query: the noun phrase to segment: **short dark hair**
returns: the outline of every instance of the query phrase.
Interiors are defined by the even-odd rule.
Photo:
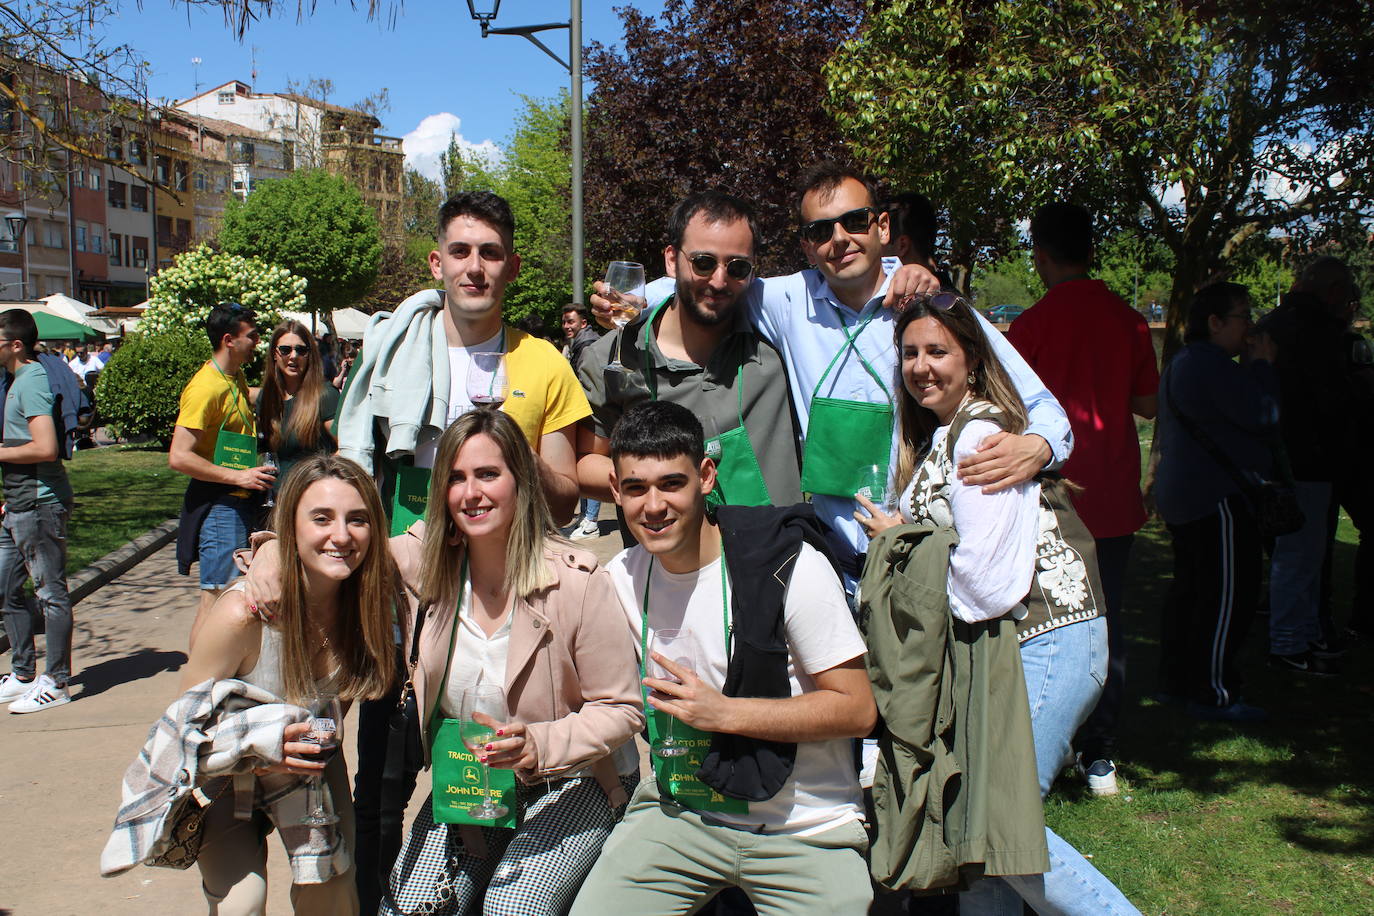
[[[32,354],[38,340],[38,334],[36,322],[31,313],[21,308],[14,308],[6,311],[0,315],[0,332],[6,339],[21,341],[27,354]]]
[[[437,239],[442,240],[450,222],[458,216],[469,216],[486,223],[497,230],[507,248],[513,249],[513,239],[515,228],[515,220],[509,204],[501,196],[489,191],[469,191],[455,194],[442,204],[438,212]]]
[[[623,455],[669,460],[685,455],[698,466],[705,457],[703,427],[695,415],[682,405],[664,401],[646,401],[635,405],[625,412],[612,431],[610,443],[610,455],[614,463]]]
[[[810,167],[800,178],[796,185],[795,208],[799,220],[801,216],[802,199],[808,194],[813,192],[832,193],[845,179],[852,179],[862,184],[867,191],[872,205],[876,207],[880,199],[877,187],[874,181],[858,170],[832,160],[823,160]]]
[[[894,241],[903,235],[910,239],[918,255],[924,258],[931,258],[935,250],[937,227],[937,219],[934,207],[930,200],[923,195],[911,190],[894,195],[886,204],[890,222],[890,238]]]
[[[677,249],[681,249],[686,227],[696,215],[702,214],[709,223],[729,223],[745,219],[751,234],[751,243],[756,242],[759,236],[757,221],[752,207],[742,198],[717,190],[707,190],[690,194],[677,203],[670,214],[668,229],[668,244]]]
[[[1235,304],[1249,302],[1249,292],[1247,287],[1236,283],[1223,281],[1210,284],[1198,290],[1189,304],[1184,339],[1188,343],[1208,340],[1210,336],[1209,318],[1214,316],[1223,320]]]
[[[590,314],[586,307],[575,303],[569,303],[563,307],[560,314],[565,315],[571,312],[575,312],[585,323],[590,323]]]
[[[1081,205],[1063,202],[1045,204],[1033,214],[1030,227],[1033,246],[1041,248],[1054,262],[1069,265],[1086,265],[1091,262],[1093,250],[1093,227],[1091,214]]]
[[[256,325],[256,316],[252,310],[236,302],[221,302],[211,308],[206,320],[206,330],[213,349],[217,349],[225,335],[236,335],[240,324]]]

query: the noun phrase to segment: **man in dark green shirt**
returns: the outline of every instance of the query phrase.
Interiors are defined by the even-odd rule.
[[[0,590],[5,628],[13,650],[12,672],[0,680],[0,703],[8,703],[11,713],[32,713],[71,702],[67,686],[71,672],[72,608],[65,576],[67,523],[74,496],[60,457],[61,422],[45,369],[32,357],[38,331],[32,315],[21,308],[0,313],[0,364],[8,383],[3,415],[3,438],[0,442],[0,474],[3,478],[5,505],[0,531]],[[24,599],[23,584],[31,576],[46,623],[46,672],[37,678],[33,618]]]

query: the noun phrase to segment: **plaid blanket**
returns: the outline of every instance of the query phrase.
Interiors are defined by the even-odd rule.
[[[101,855],[101,874],[107,877],[120,874],[164,851],[171,826],[168,816],[175,802],[210,779],[221,776],[252,773],[252,769],[280,763],[284,728],[309,717],[306,709],[286,703],[261,688],[236,679],[203,681],[176,700],[153,726],[143,747],[124,775],[121,801],[112,832]],[[334,826],[311,826],[298,823],[305,812],[304,780],[290,773],[256,776],[252,807],[265,811],[279,831],[291,862],[294,884],[317,884],[347,871],[352,857]]]

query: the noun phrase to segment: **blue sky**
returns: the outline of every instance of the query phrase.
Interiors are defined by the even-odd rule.
[[[484,40],[464,0],[406,0],[393,28],[349,8],[347,3],[321,0],[314,15],[298,24],[291,1],[274,18],[254,24],[241,43],[231,36],[220,12],[169,4],[168,0],[145,0],[141,10],[129,1],[107,25],[108,42],[133,46],[150,64],[150,97],[176,99],[194,95],[197,75],[192,58],[200,58],[199,83],[203,91],[235,78],[249,83],[258,91],[281,91],[315,77],[334,81],[333,103],[351,104],[384,87],[389,90],[390,110],[382,115],[384,134],[405,138],[408,158],[426,171],[454,133],[471,146],[504,141],[511,131],[521,94],[547,98],[569,83],[566,71],[523,37],[494,35]],[[568,20],[567,0],[503,0],[496,26],[516,26]],[[583,40],[618,45],[622,28],[609,0],[583,0]],[[540,33],[545,43],[566,60],[567,31]],[[628,5],[659,12],[662,0],[616,0],[615,5]],[[257,79],[251,76],[256,58]]]

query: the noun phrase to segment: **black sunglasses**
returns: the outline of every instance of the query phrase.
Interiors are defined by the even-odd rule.
[[[849,234],[854,235],[866,233],[876,215],[874,207],[863,207],[843,213],[837,217],[814,220],[801,225],[800,230],[802,238],[815,244],[821,244],[831,239],[836,222]]]
[[[705,253],[699,253],[689,257],[689,261],[695,274],[700,277],[708,277],[712,275],[720,262],[716,255]],[[754,270],[754,265],[747,259],[740,257],[732,257],[725,262],[725,270],[728,277],[735,280],[743,280],[751,276]]]
[[[298,356],[305,356],[309,354],[310,348],[306,345],[277,345],[275,349],[278,355],[285,357],[290,356],[293,352]]]
[[[948,311],[959,305],[969,307],[968,301],[955,292],[947,291],[940,291],[932,294],[908,295],[897,302],[896,309],[899,313],[905,311],[910,304],[918,300],[924,304],[926,308],[941,311]]]

